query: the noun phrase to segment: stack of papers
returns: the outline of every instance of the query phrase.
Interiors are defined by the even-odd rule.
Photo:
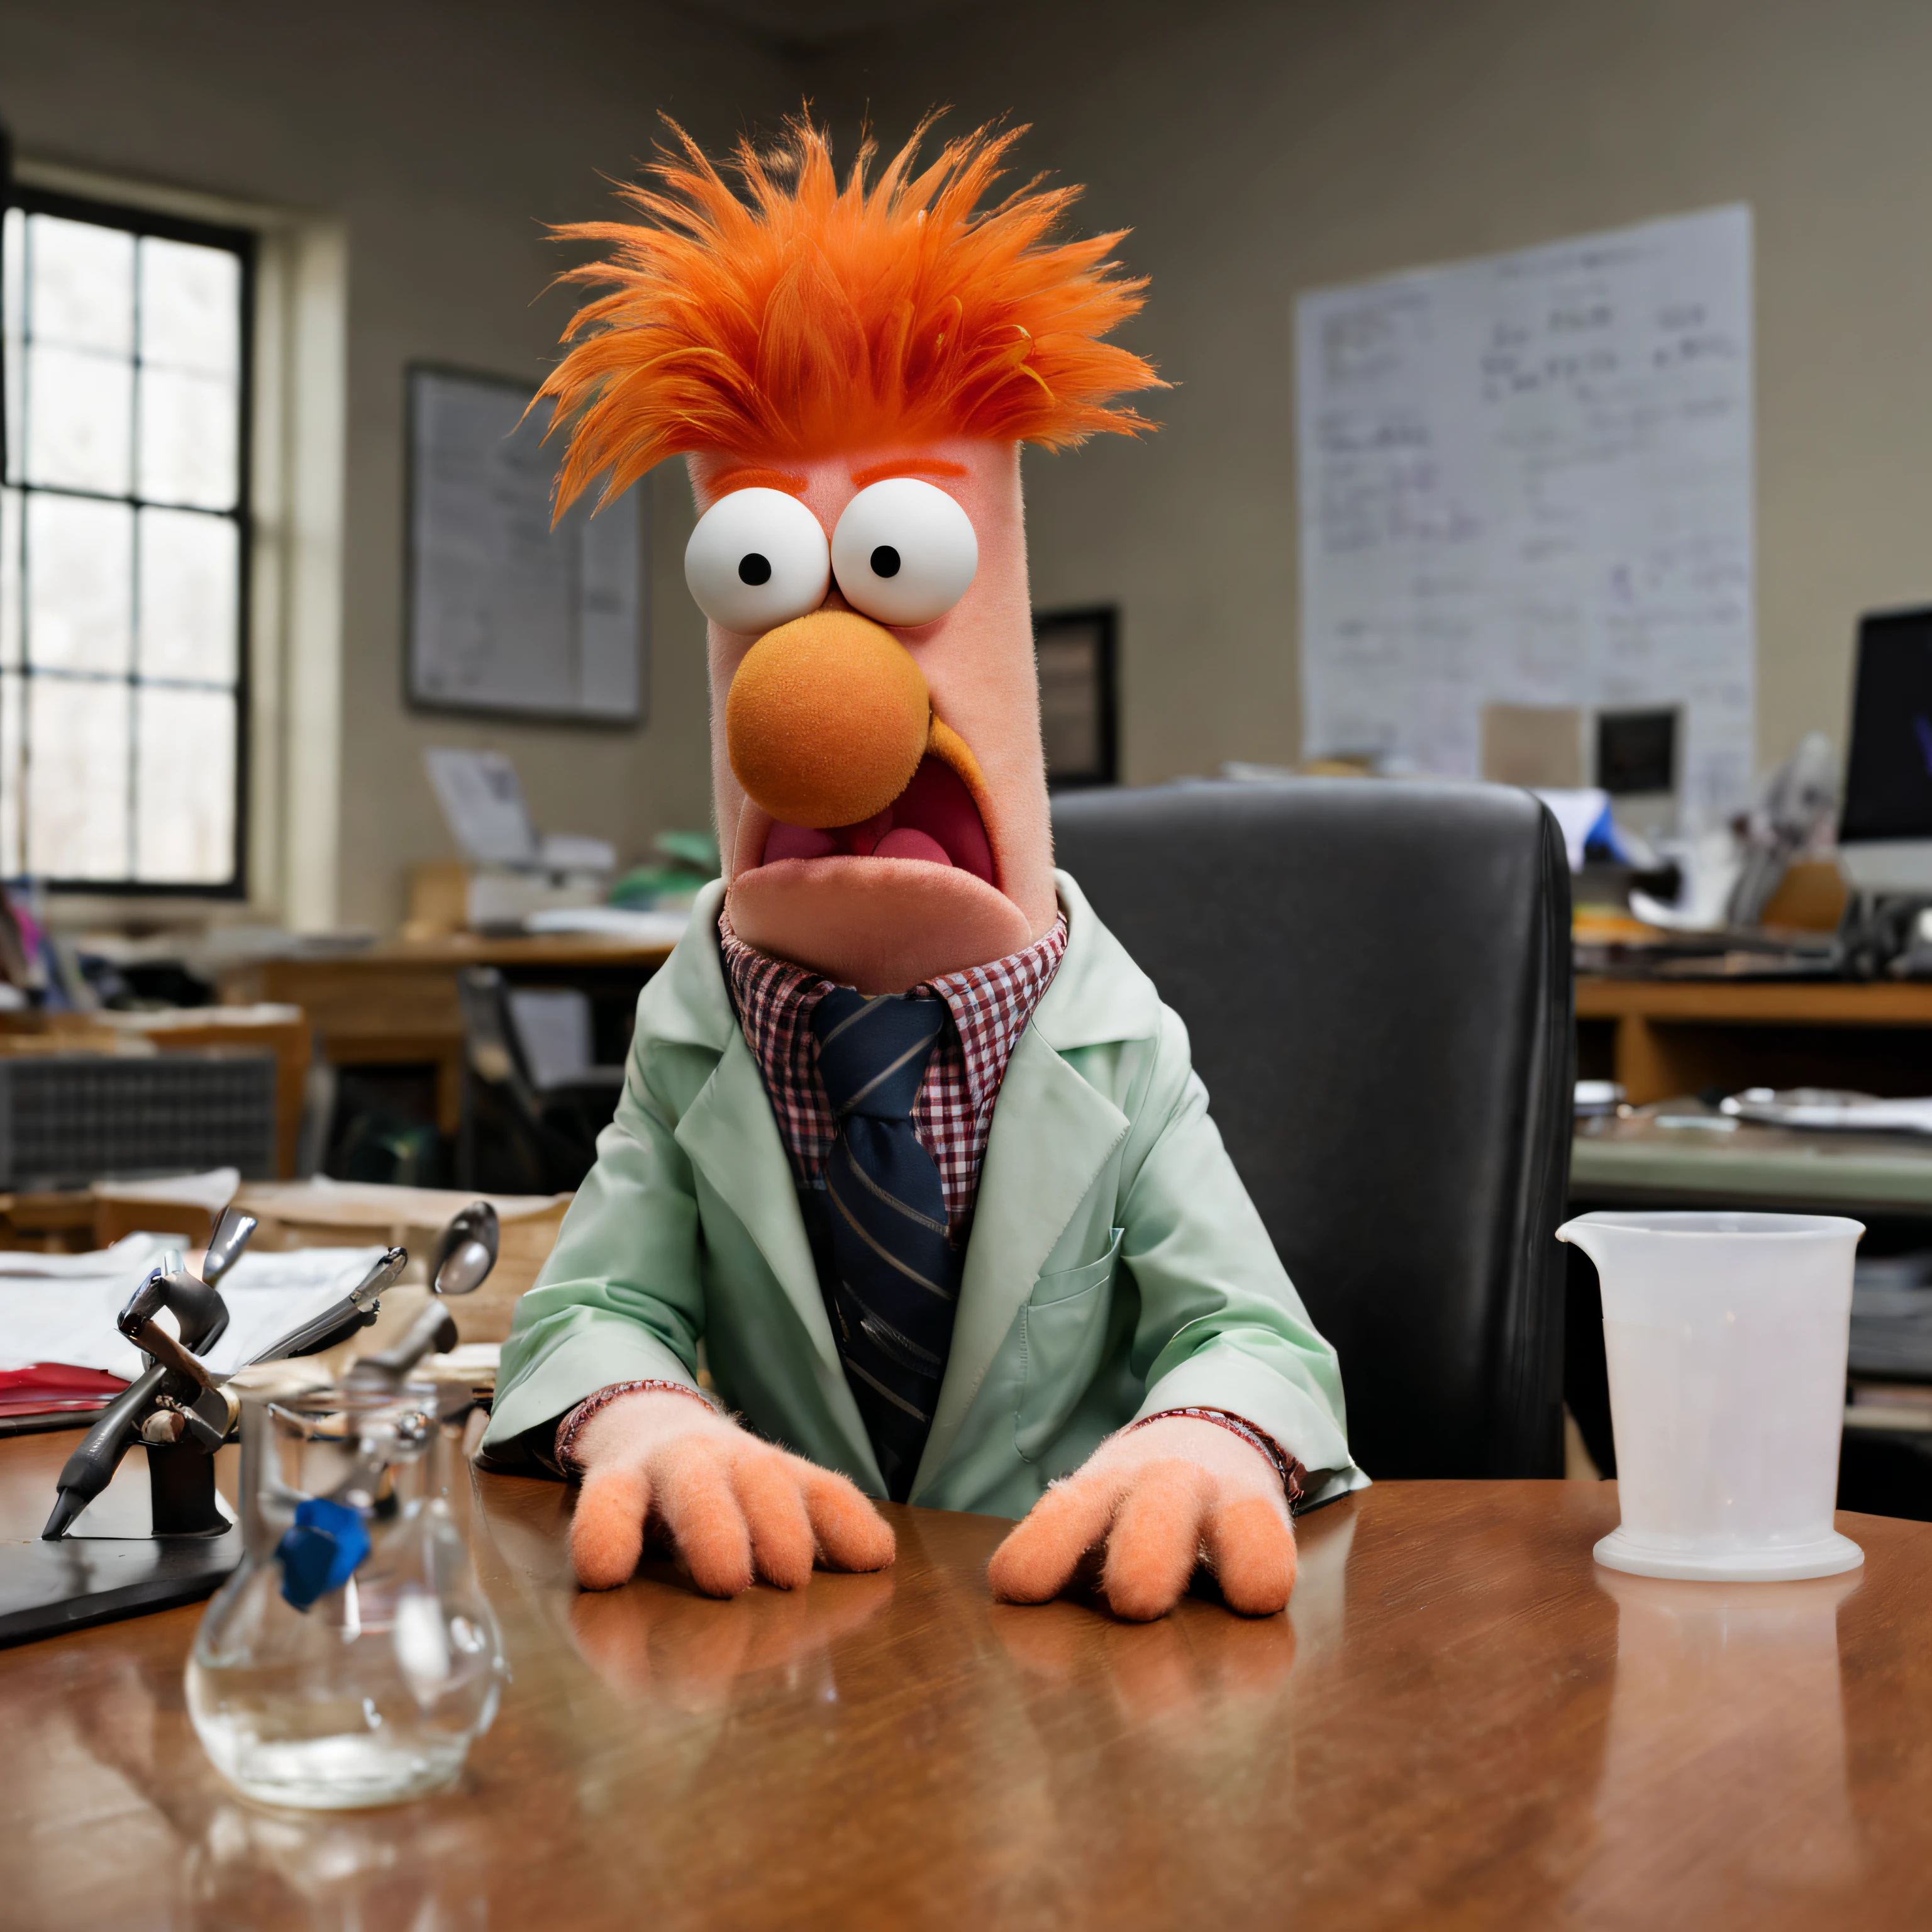
[[[179,1238],[135,1234],[109,1249],[74,1256],[0,1251],[0,1372],[56,1362],[133,1379],[146,1365],[146,1359],[116,1328],[116,1318],[134,1289]],[[279,1253],[244,1254],[221,1282],[220,1292],[231,1314],[228,1330],[203,1358],[212,1373],[230,1373],[300,1324],[322,1312],[354,1286],[384,1250],[380,1247],[313,1248]],[[164,1313],[160,1318],[172,1329],[173,1318]]]

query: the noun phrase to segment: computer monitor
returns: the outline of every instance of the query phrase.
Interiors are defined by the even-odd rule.
[[[1838,838],[1844,869],[1856,888],[1874,893],[1932,896],[1932,608],[1867,615],[1860,622],[1845,794]]]

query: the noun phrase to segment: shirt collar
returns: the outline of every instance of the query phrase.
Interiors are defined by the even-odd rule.
[[[938,997],[947,1005],[959,1036],[968,1087],[976,1112],[986,1108],[996,1094],[1014,1046],[1050,983],[1066,950],[1069,927],[1062,914],[1047,934],[1031,945],[992,962],[939,976],[910,989],[915,994]],[[762,1064],[781,1026],[793,1037],[800,1037],[817,1004],[837,984],[806,968],[764,955],[736,937],[724,909],[718,916],[719,941],[726,976],[748,1043]]]

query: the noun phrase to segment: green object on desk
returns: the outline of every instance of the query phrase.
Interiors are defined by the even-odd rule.
[[[1570,1186],[1572,1199],[1642,1199],[1655,1206],[1678,1198],[1688,1204],[1725,1201],[1932,1212],[1932,1140],[1901,1135],[1808,1132],[1738,1122],[1733,1132],[1664,1124],[1657,1116],[1639,1116],[1581,1123],[1573,1141]],[[1708,1113],[1693,1100],[1664,1102],[1659,1111],[1670,1119]]]

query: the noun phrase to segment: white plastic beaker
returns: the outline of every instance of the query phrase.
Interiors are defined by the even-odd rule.
[[[1667,1578],[1734,1581],[1798,1579],[1836,1574],[1862,1564],[1862,1551],[1832,1528],[1844,1401],[1853,1258],[1863,1225],[1839,1216],[1732,1212],[1592,1213],[1566,1222],[1556,1238],[1580,1246],[1596,1264],[1600,1285],[1621,1515],[1620,1526],[1594,1546],[1596,1560],[1617,1570]]]

